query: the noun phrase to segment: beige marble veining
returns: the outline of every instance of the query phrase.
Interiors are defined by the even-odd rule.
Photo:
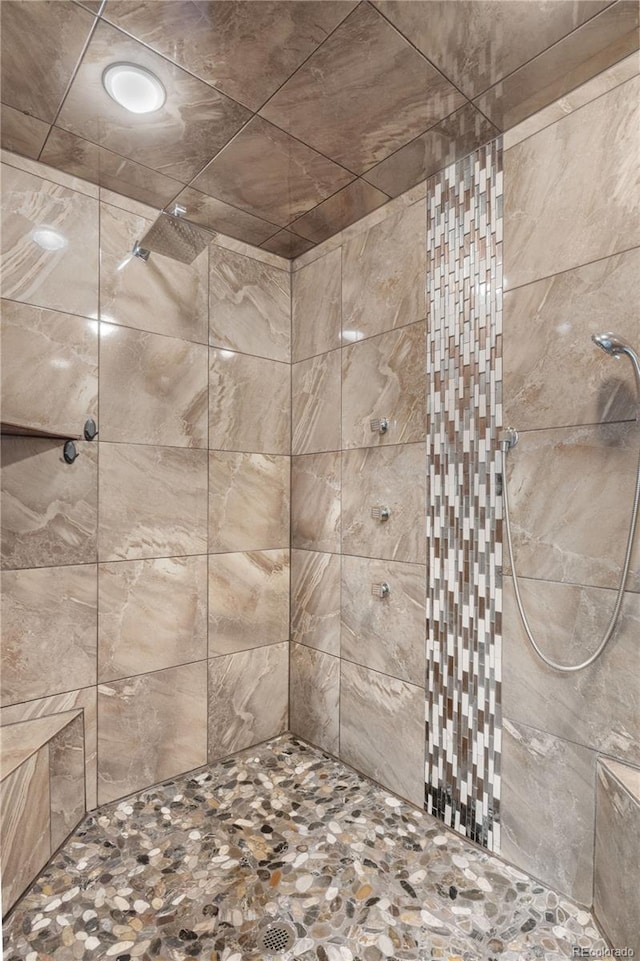
[[[134,201],[163,208],[183,189],[181,182],[147,166],[123,157],[119,154],[73,133],[56,126],[52,127],[40,156],[41,161],[98,186],[129,195]]]
[[[208,339],[208,250],[203,251],[190,265],[153,253],[147,262],[131,255],[135,243],[141,239],[151,225],[150,220],[103,203],[101,207],[100,239],[101,255],[100,286],[101,320],[126,326],[206,344]]]
[[[376,448],[364,448],[342,453],[342,550],[347,554],[384,558],[424,564],[426,559],[426,452],[424,443]],[[387,507],[390,511],[390,517],[384,521],[373,518],[370,511],[374,507]]]
[[[233,653],[289,640],[289,549],[281,550],[228,553],[209,556],[209,656]]]
[[[292,733],[334,755],[339,756],[339,714],[340,660],[326,653],[298,644],[292,644],[290,655],[290,728]]]
[[[292,259],[313,248],[313,242],[303,238],[289,230],[281,230],[262,243],[262,248],[287,258]]]
[[[640,952],[640,933],[638,929],[638,892],[640,888],[640,802],[639,795],[628,790],[627,785],[631,776],[638,784],[640,773],[603,758],[598,765],[594,877],[594,913],[612,945],[630,948],[636,957]]]
[[[340,654],[340,616],[341,588],[340,575],[341,561],[339,555],[301,550],[291,550],[291,637],[294,642],[336,656]]]
[[[260,112],[263,116],[358,175],[464,103],[464,96],[370,5],[362,3],[282,86]],[[359,48],[367,54],[355,57],[353,52]]]
[[[290,452],[291,396],[290,365],[225,349],[210,348],[209,369],[209,448],[219,450],[244,451],[284,455]]]
[[[27,429],[40,434],[60,434],[69,437],[82,437],[84,422],[90,416],[97,418],[98,346],[97,326],[95,321],[3,299],[1,328],[2,344],[2,388],[1,397],[3,425]]]
[[[341,448],[341,350],[335,350],[295,364],[292,368],[292,454],[300,454],[336,450]]]
[[[2,572],[2,609],[3,635],[1,644],[3,667],[1,680],[2,704],[8,705],[95,684],[97,655],[96,629],[97,607],[97,566],[86,565]]]
[[[251,116],[249,111],[106,22],[100,20],[67,93],[57,120],[58,126],[125,157],[129,158],[187,184]],[[167,94],[164,105],[146,117],[141,125],[139,117],[130,114],[103,92],[102,75],[106,66],[117,61],[132,62],[149,70],[160,80]]]
[[[208,711],[209,762],[273,737],[286,730],[288,719],[288,642],[211,658],[208,663],[209,678]]]
[[[98,793],[99,803],[104,804],[147,786],[202,766],[207,760],[207,683],[206,662],[202,661],[98,686],[99,724],[98,750],[99,762]]]
[[[611,329],[634,344],[640,328],[636,309],[640,301],[640,247],[530,284],[505,293],[504,300],[503,365],[503,396],[505,421],[519,429],[534,429],[635,419],[637,408],[636,390],[632,367],[626,360],[615,362],[592,344],[591,335]]]
[[[592,903],[595,797],[595,753],[583,747],[505,718],[503,722],[503,739],[501,785],[501,854],[503,858],[546,883],[552,883],[557,890],[586,906]]]
[[[343,338],[347,343],[420,321],[426,317],[426,202],[419,202],[374,226],[346,243],[343,248],[342,273],[342,318]]]
[[[502,706],[505,714],[515,721],[542,729],[558,737],[574,741],[595,751],[640,765],[640,678],[630,667],[638,659],[638,638],[640,634],[640,595],[628,591],[623,600],[619,622],[612,639],[596,663],[568,677],[546,667],[534,653],[525,635],[515,601],[511,577],[505,575],[504,582]],[[548,656],[564,665],[579,664],[594,652],[605,633],[615,604],[615,591],[521,578],[520,588],[528,619],[539,645]]]
[[[317,244],[327,240],[386,203],[389,199],[386,193],[361,178],[357,178],[295,221],[290,226],[294,232]]]
[[[620,0],[597,12],[576,29],[523,65],[474,100],[474,104],[501,130],[507,130],[610,67],[638,49],[639,39],[639,6],[632,0]]]
[[[513,147],[505,153],[504,196],[505,289],[511,290],[521,285],[640,245],[640,222],[635,213],[640,200],[640,172],[637,163],[639,146],[640,78],[636,77],[618,86],[605,95]],[[593,190],[593,184],[602,184],[602,189]]]
[[[63,457],[63,444],[62,440],[3,436],[1,443],[2,467],[1,484],[2,568],[21,568],[88,563],[97,561],[97,540],[98,506],[97,500],[98,452],[96,443],[76,442],[76,448],[80,455],[72,465],[66,464]]]
[[[373,337],[344,349],[342,369],[342,445],[344,449],[360,447],[372,447],[422,441],[425,435],[426,425],[425,345],[426,330],[425,323],[421,322]],[[384,419],[389,421],[388,429],[383,433],[371,430],[371,419]]]
[[[340,751],[342,760],[401,796],[422,808],[424,801],[424,752],[425,748],[424,689],[358,665],[342,660],[340,687]]]
[[[161,212],[161,209],[126,196],[118,192],[104,187],[99,187],[99,198],[102,204],[118,208],[125,213],[127,220],[131,215],[153,222]],[[113,214],[115,211],[109,211]]]
[[[506,151],[518,143],[601,96],[610,90],[640,73],[640,52],[636,51],[627,57],[593,77],[585,83],[565,94],[556,101],[505,132],[503,139],[504,150]]]
[[[225,234],[230,242],[236,237],[235,243],[259,244],[279,231],[279,227],[248,212],[192,187],[188,186],[183,188],[174,201],[186,208],[188,219],[217,233],[212,235],[222,240]],[[221,242],[220,247],[226,246]]]
[[[98,552],[100,561],[125,560],[191,554],[206,553],[207,493],[207,452],[198,450],[127,444],[112,444],[103,442],[100,446],[99,481],[100,499],[100,524],[98,536]]]
[[[85,813],[85,782],[84,733],[82,713],[78,713],[53,739],[49,745],[49,775],[51,848],[54,852],[76,827]]]
[[[289,273],[232,251],[211,245],[209,257],[209,342],[211,346],[238,351],[288,363],[290,357],[291,325],[291,282]]]
[[[372,559],[345,555],[342,559],[341,626],[341,657],[358,664],[419,686],[425,686],[425,630],[426,572],[424,567],[395,561]],[[372,587],[386,582],[390,590],[388,596],[381,598],[372,596]]]
[[[97,794],[96,790],[97,770],[97,688],[93,686],[82,689],[69,691],[65,693],[0,708],[0,723],[5,726],[36,718],[46,717],[80,709],[83,715],[85,771],[85,787],[87,808],[91,810],[97,806]]]
[[[102,441],[163,445],[178,447],[206,448],[208,431],[208,349],[205,345],[126,328],[115,324],[100,323],[100,437]]]
[[[206,555],[142,560],[98,565],[98,681],[105,682],[159,670],[207,658],[207,562]]]
[[[1,245],[2,291],[5,298],[92,318],[97,318],[98,300],[98,205],[96,200],[14,167],[5,166],[2,181],[2,208],[4,220]]]
[[[2,103],[0,121],[1,135],[1,144],[3,149],[17,152],[33,159],[37,159],[51,127],[46,123],[32,116],[15,109]]]
[[[600,587],[618,588],[628,532],[636,475],[640,437],[640,424],[634,422],[588,426],[568,429],[528,431],[520,435],[520,442],[509,457],[508,476],[512,529],[516,568],[519,575]],[[636,539],[626,589],[640,592],[640,540]]]
[[[0,834],[2,838],[2,906],[5,913],[9,910],[40,871],[51,855],[49,797],[49,757],[47,748],[42,748],[1,783],[0,790]]]
[[[291,261],[270,252],[264,249],[256,247],[249,243],[227,235],[223,233],[217,233],[212,243],[212,247],[218,248],[235,252],[258,262],[271,266],[289,273],[291,272]]]
[[[296,548],[336,553],[340,551],[341,493],[340,452],[301,455],[292,458],[291,496],[292,504],[292,546]]]
[[[290,457],[245,453],[216,451],[209,454],[209,551],[213,553],[235,551],[269,550],[289,547]]]
[[[94,184],[44,163],[26,157],[2,148],[0,152],[0,159],[3,164],[13,168],[82,194],[93,199],[99,199],[100,193],[100,188]]]
[[[337,347],[341,346],[341,251],[337,249],[320,259],[316,260],[303,270],[297,271],[292,278],[292,361],[296,362]]]
[[[45,744],[55,737],[74,719],[81,716],[82,711],[72,711],[24,721],[19,721],[9,724],[3,722],[0,728],[0,782],[4,779],[40,749]]]
[[[73,3],[21,3],[3,5],[2,82],[2,99],[7,104],[50,123],[54,120],[94,24],[94,19],[88,11]]]

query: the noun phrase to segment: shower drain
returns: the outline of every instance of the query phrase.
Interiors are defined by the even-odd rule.
[[[284,922],[269,922],[262,930],[258,938],[258,948],[268,954],[282,954],[291,949],[296,941],[297,937],[295,930],[292,925]]]

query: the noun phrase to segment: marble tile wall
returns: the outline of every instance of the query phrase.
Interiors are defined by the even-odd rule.
[[[613,329],[638,347],[640,327],[638,322],[640,235],[634,212],[640,203],[640,178],[637,171],[639,82],[637,62],[585,85],[568,104],[560,101],[514,136],[505,154],[503,420],[521,432],[507,465],[516,566],[526,611],[539,644],[551,657],[570,665],[586,658],[600,642],[613,610],[627,535],[640,439],[632,365],[614,361],[592,345],[591,334]],[[639,683],[633,669],[637,657],[640,545],[636,543],[618,628],[603,656],[592,666],[576,674],[562,675],[547,668],[531,651],[517,612],[509,563],[505,556],[503,703],[506,735],[503,746],[502,853],[508,859],[587,905],[592,905],[594,820],[597,754],[640,767]],[[610,862],[619,843],[613,833],[599,833],[600,861]],[[546,840],[548,824],[553,824],[553,845]]]
[[[335,755],[422,807],[424,796],[425,598],[426,589],[425,378],[426,287],[425,203],[420,194],[358,232],[347,235],[337,245],[292,274],[292,431],[290,727],[294,732]],[[385,434],[371,432],[370,420],[387,417],[390,426]],[[391,512],[388,520],[374,519],[371,510],[386,506]],[[390,584],[389,596],[374,597],[372,585]]]
[[[272,255],[247,256],[251,249],[220,237],[189,266],[155,254],[145,263],[130,253],[158,212],[61,172],[3,154],[3,408],[12,423],[79,439],[87,415],[97,419],[100,434],[93,443],[78,439],[76,463],[64,464],[61,439],[33,436],[3,436],[2,521],[3,636],[2,645],[2,724],[81,709],[87,804],[91,808],[281,732],[288,724],[290,377],[291,317],[289,264]],[[73,815],[63,770],[56,784],[56,838]]]

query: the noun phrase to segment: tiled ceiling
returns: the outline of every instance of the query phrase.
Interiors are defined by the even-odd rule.
[[[267,0],[2,0],[2,144],[7,148],[156,207],[169,207],[175,200],[187,207],[189,218],[219,232],[286,257],[297,256],[633,52],[638,46],[638,0]],[[109,98],[100,81],[105,67],[117,61],[134,62],[154,72],[168,92],[164,106],[151,115],[132,115]]]

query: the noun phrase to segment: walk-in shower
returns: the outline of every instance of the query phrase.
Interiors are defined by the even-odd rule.
[[[596,661],[605,649],[614,632],[618,622],[630,565],[637,523],[640,500],[640,452],[639,452],[634,496],[626,547],[620,580],[613,611],[606,631],[598,647],[590,657],[575,665],[563,665],[549,658],[540,648],[533,633],[524,609],[514,557],[512,537],[506,464],[507,455],[518,444],[518,432],[511,427],[503,433],[500,444],[504,459],[504,476],[503,491],[505,530],[512,572],[514,591],[519,612],[526,634],[537,655],[551,668],[562,673],[573,673],[588,667]],[[636,351],[621,337],[611,332],[605,332],[592,336],[592,341],[611,356],[617,359],[624,355],[628,357],[633,366],[637,391],[637,416],[640,417],[640,363]]]

